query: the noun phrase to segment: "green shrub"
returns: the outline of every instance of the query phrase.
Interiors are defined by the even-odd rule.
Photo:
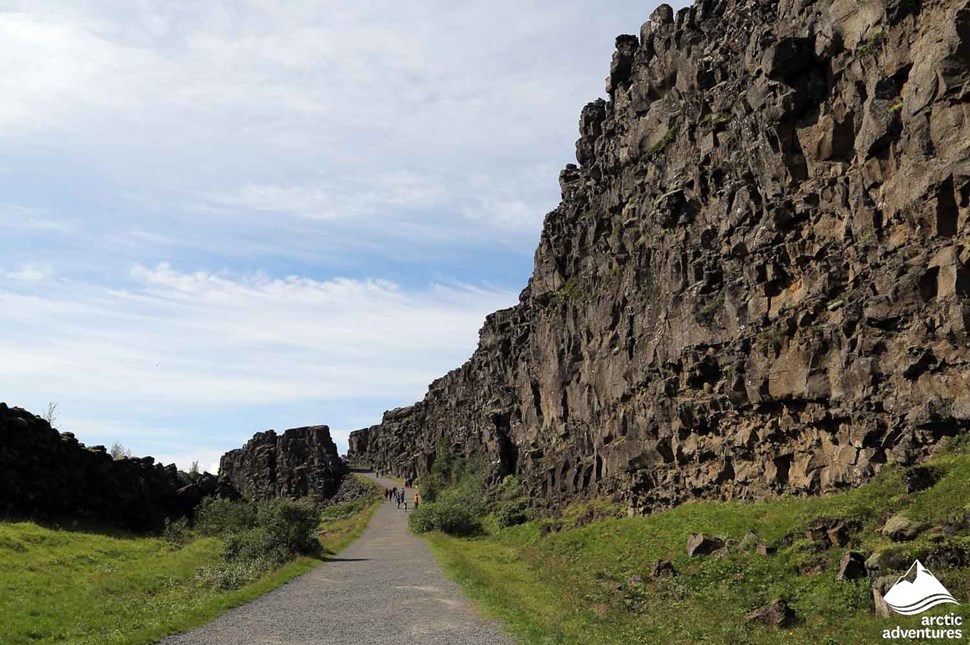
[[[219,531],[223,537],[222,564],[199,570],[197,578],[201,583],[221,589],[236,589],[258,578],[271,568],[287,562],[300,554],[317,552],[321,546],[315,534],[320,520],[319,508],[310,500],[291,500],[279,498],[254,506],[243,503],[209,504],[202,522],[209,531]]]
[[[309,553],[319,547],[315,532],[320,520],[320,512],[313,500],[305,499],[296,501],[278,498],[260,505],[257,511],[257,527],[266,530],[273,547],[293,556],[300,553]]]
[[[441,491],[451,486],[460,478],[464,468],[464,459],[452,453],[450,437],[444,436],[439,439],[436,451],[436,458],[429,473],[420,479],[419,488],[422,499],[428,503],[436,501]]]
[[[505,528],[522,524],[528,521],[527,506],[526,500],[522,499],[500,502],[497,506],[494,514],[496,522],[499,528]]]
[[[480,519],[481,509],[473,505],[466,504],[463,498],[451,498],[438,502],[437,517],[438,528],[442,531],[451,535],[462,536],[473,535],[480,532]]]
[[[182,517],[173,521],[169,518],[165,518],[164,523],[163,538],[175,546],[180,547],[187,543],[190,537],[188,522],[187,518]]]
[[[236,501],[225,499],[205,498],[197,508],[195,516],[195,528],[204,535],[222,535],[251,528],[256,525],[256,507],[251,503],[241,500]]]
[[[243,562],[261,559],[277,564],[282,563],[289,559],[291,553],[274,539],[270,532],[264,527],[259,526],[242,532],[228,534],[225,538],[222,551],[222,558],[228,562]]]
[[[408,523],[411,530],[416,533],[424,533],[437,530],[438,526],[437,511],[437,502],[425,502],[408,515]]]
[[[423,504],[409,516],[409,526],[415,533],[422,533],[434,530],[439,530],[445,533],[456,536],[470,536],[481,532],[480,516],[476,508],[466,505],[460,497],[442,498],[440,501]]]

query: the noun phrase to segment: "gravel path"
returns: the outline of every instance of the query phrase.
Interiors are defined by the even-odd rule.
[[[396,504],[384,503],[361,537],[336,557],[276,590],[248,604],[228,611],[212,622],[196,630],[166,639],[162,645],[246,645],[336,644],[373,645],[463,644],[474,645],[512,643],[511,639],[495,623],[480,616],[454,583],[446,579],[425,542],[407,531],[405,512],[396,508]],[[399,485],[387,480],[377,480],[388,487]],[[413,503],[413,490],[408,490],[409,503]]]

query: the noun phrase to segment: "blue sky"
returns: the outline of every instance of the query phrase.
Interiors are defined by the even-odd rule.
[[[185,467],[195,459],[210,470],[220,455],[261,430],[326,422],[343,451],[348,431],[378,422],[383,411],[421,399],[428,383],[470,356],[485,314],[513,304],[529,276],[543,216],[558,203],[558,171],[573,160],[579,110],[601,94],[616,34],[637,33],[656,3],[637,1],[587,1],[395,2],[97,0],[0,0],[0,264],[0,399],[39,413],[50,400],[59,404],[58,426],[89,444],[120,442],[137,452]]]

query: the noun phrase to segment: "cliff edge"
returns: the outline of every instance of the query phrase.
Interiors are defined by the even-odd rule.
[[[607,83],[608,100],[595,100],[582,110],[576,160],[561,173],[562,203],[546,217],[532,277],[517,306],[488,316],[470,361],[432,383],[423,402],[386,413],[381,424],[351,434],[350,459],[401,474],[420,474],[430,467],[442,438],[464,454],[486,453],[496,473],[517,473],[535,503],[557,505],[578,497],[613,496],[639,512],[693,498],[752,498],[781,493],[815,493],[859,484],[890,462],[908,464],[925,457],[941,437],[964,431],[970,423],[968,215],[970,211],[970,7],[965,0],[703,0],[676,13],[661,5],[637,35],[619,36]]]

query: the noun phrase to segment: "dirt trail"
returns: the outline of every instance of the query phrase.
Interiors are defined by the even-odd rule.
[[[336,557],[280,588],[246,605],[230,610],[204,627],[164,640],[163,645],[257,645],[324,644],[382,645],[451,644],[487,645],[513,642],[496,623],[479,615],[454,583],[446,579],[424,541],[407,531],[405,513],[394,504],[384,503],[361,537]],[[400,484],[380,479],[381,484],[390,487]],[[408,499],[413,500],[413,490],[409,490]]]

